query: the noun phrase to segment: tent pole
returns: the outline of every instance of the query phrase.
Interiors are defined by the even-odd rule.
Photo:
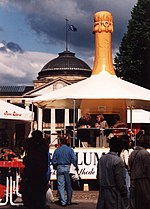
[[[75,148],[75,114],[76,102],[77,101],[73,100],[73,148]]]
[[[133,105],[132,104],[132,100],[131,98],[130,109],[130,123],[131,135],[130,135],[132,140],[133,136],[133,134],[132,129],[133,129],[132,116],[132,111]],[[136,142],[135,143],[136,145]]]
[[[32,102],[31,106],[32,110],[31,108],[32,113],[32,117],[31,128],[31,132],[33,132],[34,128],[34,113],[33,106],[33,102]]]
[[[28,136],[29,137],[31,137],[32,133],[34,129],[34,117],[33,106],[33,102],[30,103],[31,107],[32,115],[32,119],[30,127],[30,132]]]
[[[132,133],[132,101],[131,99],[130,108],[130,123],[131,135]]]

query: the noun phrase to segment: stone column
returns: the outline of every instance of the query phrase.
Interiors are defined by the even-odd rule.
[[[55,129],[56,124],[54,123],[56,123],[55,114],[55,109],[52,108],[51,111],[51,144],[57,144],[58,142],[59,141],[55,140],[57,136],[56,134],[55,136],[56,131],[56,127]]]
[[[25,109],[29,111],[30,109],[29,108],[30,104],[25,103],[27,104],[25,104]]]
[[[65,118],[64,116],[65,120],[64,123],[64,127],[69,126],[69,109],[65,109]]]
[[[43,129],[43,123],[42,125],[43,121],[43,110],[42,109],[38,107],[37,109],[38,111],[38,130],[42,131]]]

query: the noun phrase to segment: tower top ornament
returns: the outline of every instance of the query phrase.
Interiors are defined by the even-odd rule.
[[[94,17],[94,28],[93,32],[95,33],[96,32],[108,32],[112,33],[113,31],[113,19],[112,14],[106,11],[100,11],[102,12],[97,12]]]
[[[94,17],[94,27],[93,32],[95,35],[95,53],[94,66],[92,71],[92,75],[98,74],[103,71],[107,71],[109,73],[116,76],[113,64],[112,55],[112,41],[113,23],[113,18],[111,13],[106,11],[100,11],[102,12],[97,12]]]

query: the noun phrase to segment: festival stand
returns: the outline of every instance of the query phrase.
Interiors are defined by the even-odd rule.
[[[12,161],[0,161],[0,169],[3,168],[1,169],[5,168],[9,170],[8,171],[5,178],[6,178],[5,185],[0,185],[1,195],[3,195],[5,196],[5,200],[4,202],[0,202],[0,206],[3,206],[8,204],[9,203],[11,204],[9,205],[16,206],[23,205],[23,203],[15,202],[13,202],[13,195],[16,195],[17,197],[21,197],[21,194],[19,192],[19,182],[21,169],[25,168],[24,167],[23,162],[20,160],[12,159]],[[14,173],[10,171],[13,169],[15,169],[15,179],[14,177]]]

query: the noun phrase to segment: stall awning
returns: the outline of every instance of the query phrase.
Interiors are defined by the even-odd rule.
[[[132,112],[132,123],[150,123],[150,112],[142,109],[133,109]],[[127,123],[130,123],[130,111],[128,108],[127,113]]]
[[[33,112],[17,106],[6,102],[2,100],[0,100],[0,119],[6,119],[17,120],[32,121],[33,119]]]

